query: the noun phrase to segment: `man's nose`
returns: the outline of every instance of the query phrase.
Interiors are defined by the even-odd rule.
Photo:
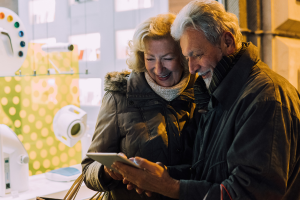
[[[155,64],[155,73],[158,75],[162,74],[164,66],[163,65],[161,61],[162,60],[157,60]]]
[[[195,74],[197,71],[199,67],[196,61],[197,60],[192,57],[190,57],[188,62],[189,68],[189,70],[191,74]]]

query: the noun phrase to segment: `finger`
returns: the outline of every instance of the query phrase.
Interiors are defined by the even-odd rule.
[[[122,175],[118,175],[118,173],[111,169],[107,169],[107,172],[109,176],[115,180],[122,180],[123,179]]]
[[[109,173],[109,169],[105,166],[104,167],[104,171],[107,173]]]
[[[129,181],[135,183],[136,177],[137,177],[141,176],[141,172],[143,172],[143,171],[134,167],[132,167],[128,165],[124,164],[121,162],[113,162],[115,163],[111,166],[114,168],[125,178]]]
[[[124,153],[120,152],[117,154],[120,155],[125,158],[127,158],[127,157]]]
[[[133,158],[135,159],[134,162],[138,164],[140,167],[146,171],[154,172],[156,171],[158,166],[161,166],[157,164],[147,160],[147,159],[142,158],[138,157]]]
[[[127,189],[130,190],[134,189],[135,188],[135,184],[134,186],[133,184],[129,182],[129,184],[127,184]]]
[[[123,180],[123,184],[129,184],[130,183],[125,177]]]
[[[134,162],[138,165],[146,165],[147,161],[149,162],[151,162],[146,159],[139,157],[133,157],[135,158],[130,158],[130,160]]]
[[[156,162],[156,164],[157,164],[166,170],[167,170],[167,166],[160,162]]]
[[[109,172],[108,172],[111,177],[115,180],[122,180],[122,177],[121,179],[115,174],[113,170],[110,169]]]
[[[110,177],[116,180],[117,176],[116,178],[112,172],[112,170],[108,168],[105,166],[104,165],[104,170],[105,174],[106,174]]]
[[[118,180],[122,180],[123,178],[123,177],[120,173],[113,171],[113,174],[116,175],[114,176],[118,178]]]
[[[166,166],[164,164],[160,162],[157,162],[155,163],[163,167]]]
[[[114,162],[112,166],[115,169],[122,175],[125,177],[129,177],[130,175],[130,177],[138,170],[135,168],[130,166],[117,161],[118,162]]]
[[[144,191],[144,190],[137,187],[136,186],[136,191],[138,194],[142,194]]]
[[[145,191],[145,194],[149,197],[153,196],[152,195],[152,192],[148,191]]]

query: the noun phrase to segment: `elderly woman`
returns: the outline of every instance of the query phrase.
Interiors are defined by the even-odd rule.
[[[174,14],[163,14],[149,19],[138,26],[132,40],[129,44],[130,56],[127,63],[132,72],[115,72],[107,74],[104,87],[107,92],[104,97],[98,118],[93,139],[89,152],[122,152],[128,157],[140,156],[154,162],[160,162],[166,165],[177,165],[191,162],[192,147],[195,133],[186,129],[191,120],[195,105],[193,101],[193,86],[195,79],[194,75],[189,75],[187,63],[181,52],[179,43],[174,41],[170,34],[170,27],[175,18]],[[153,194],[151,198],[126,189],[126,185],[122,184],[122,175],[108,169],[99,163],[86,157],[82,162],[83,172],[85,176],[84,180],[88,188],[98,191],[107,191],[104,199],[124,200],[129,199],[160,199],[159,195]]]

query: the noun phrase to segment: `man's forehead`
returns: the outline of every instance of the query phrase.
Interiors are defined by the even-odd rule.
[[[189,50],[191,45],[190,46],[190,41],[189,43],[190,39],[189,36],[184,32],[181,37],[180,40],[180,44],[182,51],[183,55],[187,56]]]
[[[199,42],[199,38],[195,37],[195,35],[189,31],[185,31],[182,35],[180,39],[180,45],[182,49],[182,52],[184,56],[190,56],[194,53],[198,51],[201,51],[201,49],[199,45],[197,45]]]

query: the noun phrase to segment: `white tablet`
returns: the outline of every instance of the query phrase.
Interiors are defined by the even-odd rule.
[[[107,168],[112,169],[114,169],[110,166],[115,162],[118,161],[131,166],[138,168],[140,168],[139,165],[133,162],[128,159],[117,153],[87,153],[86,155],[90,158],[106,166]]]

